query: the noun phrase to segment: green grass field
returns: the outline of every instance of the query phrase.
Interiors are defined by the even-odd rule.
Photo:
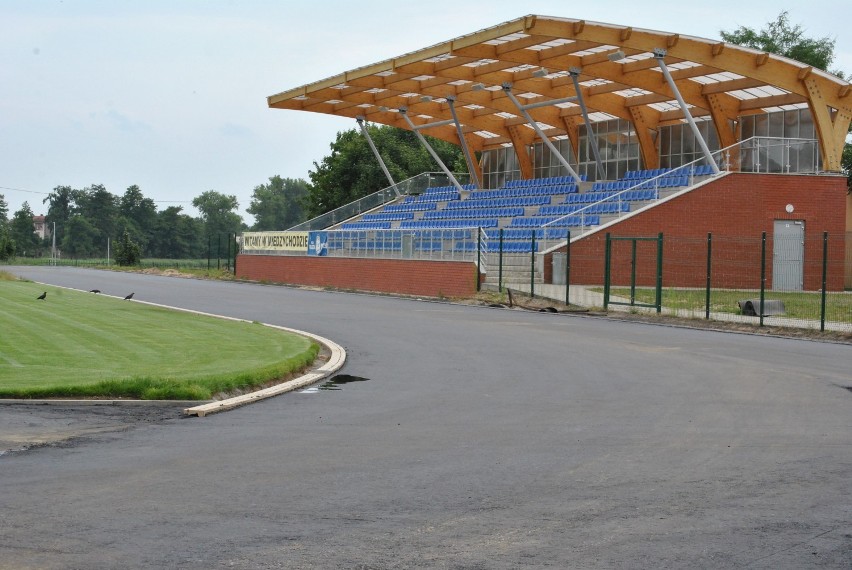
[[[0,397],[24,398],[45,397],[90,397],[160,399],[209,399],[216,394],[257,386],[303,368],[314,360],[320,347],[307,338],[251,323],[236,322],[149,306],[141,303],[10,279],[0,274]],[[48,297],[44,300],[35,299],[45,290]]]
[[[785,316],[793,318],[816,320],[820,318],[821,295],[817,292],[787,292],[765,291],[765,299],[776,299],[784,302]],[[697,289],[662,289],[662,305],[670,309],[681,309],[704,312],[706,300],[706,291]],[[756,299],[760,296],[759,291],[711,290],[710,308],[711,312],[739,314],[738,300]],[[844,292],[829,292],[826,297],[826,319],[835,322],[852,322],[852,293]],[[635,297],[637,302],[651,304],[655,303],[655,290],[647,288],[636,288]],[[626,298],[630,298],[630,289],[613,287],[610,295]],[[603,288],[596,288],[598,292],[603,292]]]

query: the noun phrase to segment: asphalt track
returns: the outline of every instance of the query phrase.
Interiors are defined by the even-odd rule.
[[[292,393],[208,418],[163,419],[106,437],[81,438],[73,445],[42,448],[0,456],[0,568],[851,568],[852,557],[852,347],[845,345],[677,328],[581,317],[474,307],[373,296],[63,268],[22,268],[14,270],[37,281],[120,295],[134,291],[138,299],[308,330],[342,344],[349,354],[343,373],[367,379],[330,390]]]

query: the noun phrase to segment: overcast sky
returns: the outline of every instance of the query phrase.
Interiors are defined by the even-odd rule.
[[[0,190],[9,205],[9,217],[27,200],[35,214],[46,213],[45,196],[59,184],[81,189],[99,183],[118,196],[134,183],[162,209],[176,204],[196,216],[191,200],[208,189],[237,196],[241,215],[251,224],[247,209],[253,189],[273,175],[309,180],[308,171],[326,155],[337,132],[356,127],[355,121],[318,114],[268,109],[266,96],[438,43],[529,14],[576,18],[712,38],[743,25],[759,29],[787,8],[792,23],[802,25],[809,37],[837,39],[833,68],[852,73],[852,41],[848,32],[848,0],[799,2],[717,0],[713,2],[672,4],[615,0],[569,1],[431,0],[424,2],[379,1],[141,0],[131,1],[35,0],[0,0]]]

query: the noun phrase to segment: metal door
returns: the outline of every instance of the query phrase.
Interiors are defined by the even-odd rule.
[[[803,287],[804,239],[804,222],[799,220],[776,220],[774,224],[773,255],[773,290],[780,291],[801,291]]]

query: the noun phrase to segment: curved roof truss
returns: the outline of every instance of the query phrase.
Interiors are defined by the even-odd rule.
[[[852,85],[828,73],[787,58],[714,40],[574,19],[529,15],[500,25],[268,97],[269,107],[324,113],[411,129],[398,110],[403,107],[416,125],[452,119],[447,97],[454,96],[456,109],[467,144],[475,150],[532,144],[538,138],[501,87],[510,83],[515,96],[525,104],[560,100],[576,95],[568,69],[579,68],[581,93],[594,121],[617,117],[633,122],[647,168],[655,166],[658,160],[650,132],[665,124],[682,121],[684,117],[653,56],[654,48],[666,49],[665,61],[692,116],[712,119],[723,147],[736,143],[735,120],[741,115],[763,113],[788,106],[809,106],[813,116],[826,170],[839,171],[842,152],[852,115]],[[577,103],[564,102],[528,110],[548,137],[567,136],[576,142],[576,130],[582,119]],[[453,124],[424,129],[425,134],[459,144],[458,133]]]

